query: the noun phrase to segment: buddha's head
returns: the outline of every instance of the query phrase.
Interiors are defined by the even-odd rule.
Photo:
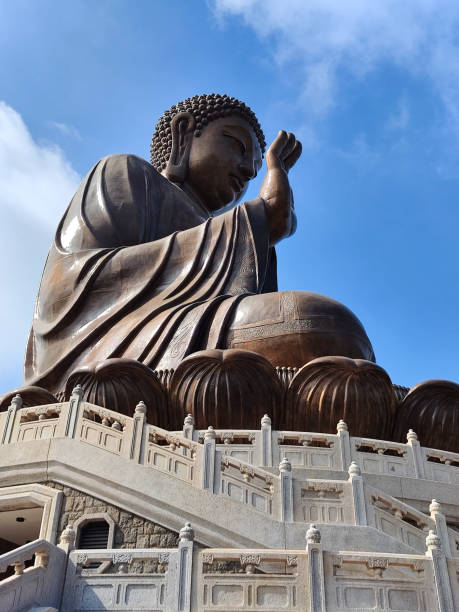
[[[246,191],[249,181],[254,178],[261,167],[265,146],[264,136],[257,118],[250,108],[235,98],[231,98],[225,95],[212,94],[195,96],[173,106],[162,115],[157,124],[151,144],[151,164],[167,178],[181,187],[193,198],[199,201],[209,212],[213,212],[238,201]]]

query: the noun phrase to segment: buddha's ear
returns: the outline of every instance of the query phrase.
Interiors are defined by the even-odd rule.
[[[171,122],[171,127],[172,145],[170,157],[163,173],[170,181],[177,183],[183,183],[187,176],[190,151],[196,123],[194,116],[187,112],[183,112],[174,116]]]

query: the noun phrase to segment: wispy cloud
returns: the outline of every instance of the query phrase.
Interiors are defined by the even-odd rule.
[[[284,0],[213,0],[215,15],[221,20],[230,15],[239,16],[263,38],[269,38],[274,60],[285,66],[291,66],[302,74],[298,87],[298,98],[317,119],[326,115],[340,97],[342,79],[361,78],[387,62],[415,76],[428,78],[443,103],[452,129],[459,135],[459,46],[457,36],[459,24],[459,3],[446,0],[374,0],[370,2],[363,0]]]
[[[54,230],[77,186],[80,178],[66,158],[62,150],[52,145],[41,146],[34,140],[21,117],[15,110],[3,102],[0,102],[0,283],[3,298],[0,302],[0,318],[2,322],[0,339],[2,348],[0,356],[0,394],[20,385],[23,358],[28,331],[32,320],[33,307],[41,273]]]
[[[82,138],[78,130],[74,126],[59,122],[55,121],[47,121],[47,125],[58,132],[63,135],[80,141]]]
[[[398,102],[397,107],[393,113],[389,117],[386,123],[386,129],[390,131],[398,132],[406,130],[408,128],[410,121],[410,112],[406,98],[401,97]]]
[[[61,149],[54,145],[40,145],[32,137],[20,115],[12,108],[0,100],[0,209],[8,208],[27,216],[44,228],[54,227],[65,209],[79,182],[80,178],[65,157]]]

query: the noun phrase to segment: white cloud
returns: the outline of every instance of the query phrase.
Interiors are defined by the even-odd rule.
[[[7,104],[0,102],[0,286],[2,298],[0,302],[0,394],[21,384],[23,359],[28,332],[31,324],[35,298],[46,257],[57,224],[78,185],[80,178],[59,148],[52,145],[40,145],[32,137],[20,115]]]
[[[66,159],[61,149],[54,145],[41,145],[35,142],[20,115],[8,105],[0,101],[0,210],[8,208],[26,215],[43,228],[53,227],[64,211],[80,180],[79,176]]]
[[[445,106],[453,129],[459,134],[459,49],[457,38],[459,23],[459,3],[446,0],[306,0],[213,0],[215,14],[220,20],[229,15],[239,16],[262,37],[269,38],[274,59],[288,69],[290,64],[300,70],[298,90],[299,100],[308,105],[308,113],[314,113],[316,117],[323,116],[331,110],[340,93],[340,80],[342,76],[360,78],[387,62],[411,74],[428,78]]]
[[[77,129],[73,126],[68,124],[54,121],[47,121],[47,125],[60,133],[65,136],[72,138],[76,140],[82,140],[81,136]]]

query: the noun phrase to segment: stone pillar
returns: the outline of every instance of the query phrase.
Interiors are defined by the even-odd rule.
[[[426,544],[427,548],[426,555],[431,558],[435,583],[437,598],[439,612],[455,612],[454,608],[451,585],[448,570],[446,559],[445,555],[441,548],[441,543],[440,538],[436,535],[434,531],[430,530],[426,540]]]
[[[286,522],[293,522],[294,518],[293,513],[293,486],[291,469],[292,471],[291,463],[284,457],[279,465],[281,498],[281,521]]]
[[[420,444],[418,438],[417,434],[411,429],[407,432],[407,443],[411,450],[411,454],[414,466],[416,478],[426,479],[425,478],[424,459],[422,453]]]
[[[73,390],[70,399],[70,405],[68,413],[66,426],[65,431],[65,436],[67,437],[74,438],[75,436],[76,426],[78,418],[79,410],[82,399],[83,393],[83,389],[81,385],[77,385]]]
[[[349,477],[348,481],[351,483],[354,506],[355,522],[356,525],[367,525],[366,509],[365,502],[363,481],[360,468],[356,462],[352,461],[348,469]]]
[[[146,416],[147,408],[144,402],[140,401],[136,406],[133,418],[132,427],[132,435],[129,454],[129,458],[137,463],[143,463],[143,450],[145,447],[145,442],[144,440],[145,436]]]
[[[180,612],[189,612],[191,604],[191,592],[192,570],[193,548],[194,533],[190,523],[186,523],[179,533],[178,555],[177,578],[177,605],[176,609]]]
[[[204,443],[202,473],[202,487],[205,489],[209,489],[212,493],[214,490],[215,468],[216,446],[216,435],[213,427],[210,425],[204,435]]]
[[[272,439],[271,420],[266,413],[261,420],[261,456],[259,459],[261,466],[266,467],[270,467],[273,465],[272,460]]]
[[[323,554],[321,542],[321,533],[312,523],[306,533],[306,548],[308,555],[307,561],[308,565],[310,612],[326,612],[324,579],[323,560]]]
[[[339,440],[340,449],[341,457],[341,466],[343,471],[347,471],[351,462],[351,451],[349,435],[348,428],[347,424],[341,419],[337,425],[337,433]]]
[[[433,498],[429,508],[431,518],[435,521],[435,526],[436,532],[440,540],[441,544],[441,548],[445,555],[446,559],[451,559],[452,557],[447,525],[446,518],[442,512],[441,505]]]
[[[22,399],[20,395],[15,395],[11,401],[11,403],[7,410],[6,421],[5,419],[4,426],[2,436],[1,444],[8,444],[11,442],[11,438],[16,419],[16,414],[18,410],[22,409],[23,404]]]

